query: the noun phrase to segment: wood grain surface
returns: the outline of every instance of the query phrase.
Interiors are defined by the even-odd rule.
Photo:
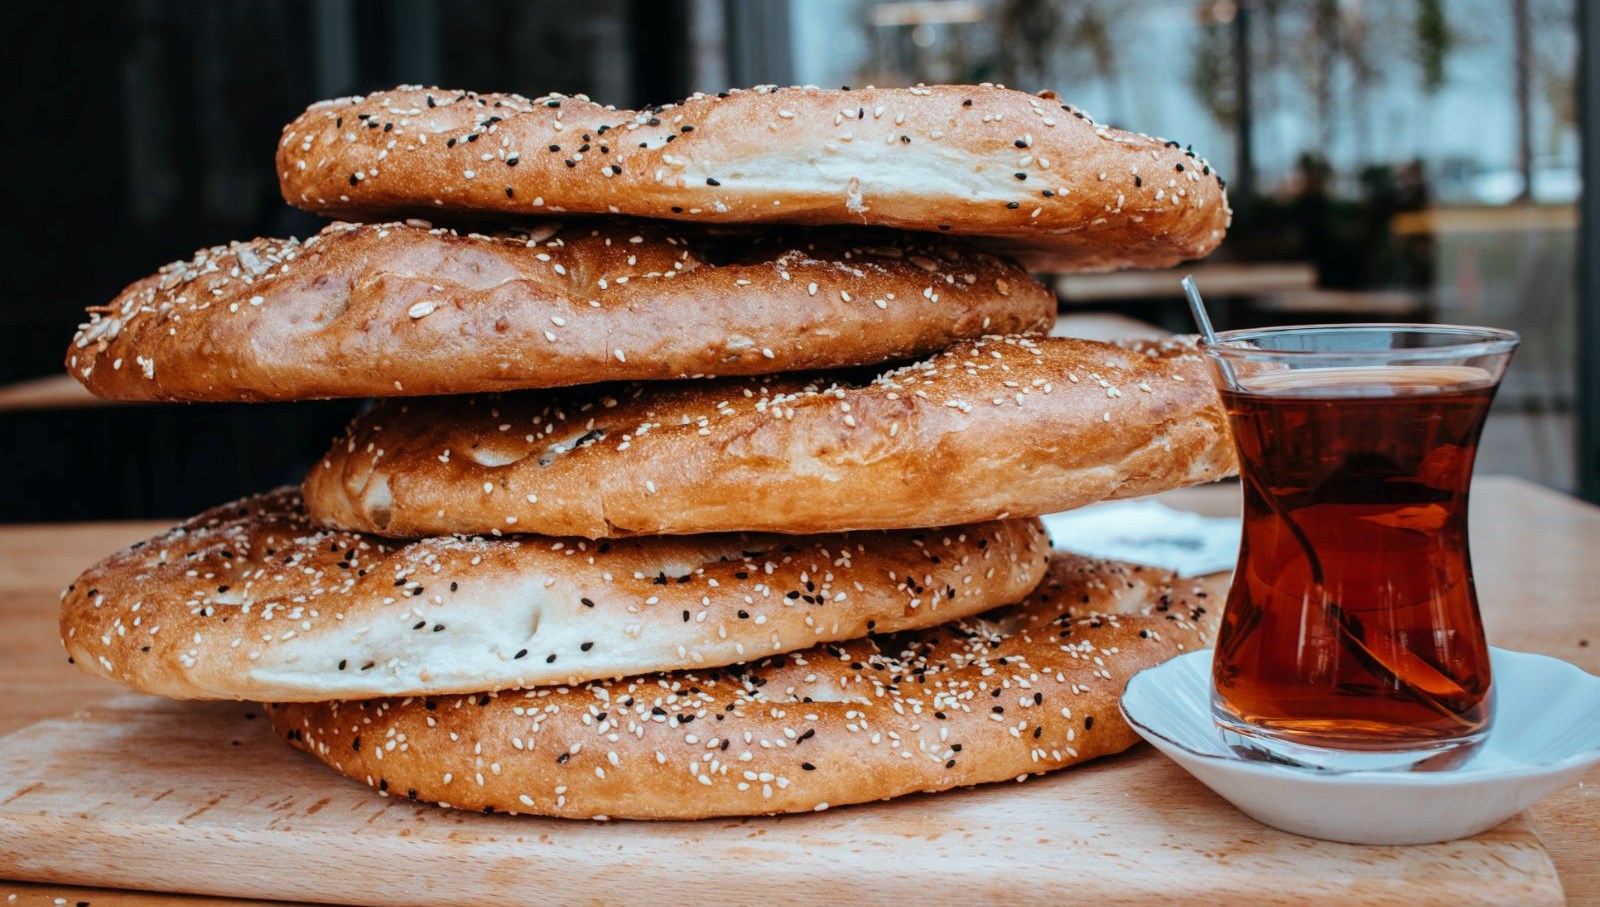
[[[0,764],[0,869],[63,882],[377,902],[562,901],[705,898],[705,867],[716,867],[719,900],[818,901],[873,898],[1097,900],[1105,903],[1230,901],[1244,893],[1265,904],[1331,899],[1354,903],[1550,902],[1560,897],[1533,832],[1542,838],[1572,904],[1600,904],[1600,770],[1501,828],[1467,841],[1421,848],[1358,848],[1280,834],[1246,819],[1148,748],[1046,778],[801,817],[693,824],[585,823],[463,815],[382,799],[286,750],[244,704],[174,704],[131,695],[97,709],[120,689],[69,668],[54,635],[57,591],[90,561],[158,527],[127,524],[0,528],[0,693],[0,735],[52,716],[52,721],[0,741],[0,760],[43,751],[58,754],[53,763],[26,767],[46,783],[22,795],[17,763]],[[1480,477],[1472,510],[1480,596],[1491,640],[1499,646],[1556,655],[1600,674],[1600,510],[1516,480]],[[211,901],[0,881],[0,903],[187,904]],[[1171,505],[1221,515],[1237,510],[1236,488],[1221,486],[1165,495]],[[90,857],[69,867],[69,852]]]
[[[1171,762],[1143,751],[1035,779],[796,816],[689,822],[582,822],[449,811],[375,795],[281,745],[254,704],[178,702],[131,694],[68,718],[47,720],[0,740],[0,868],[28,879],[378,905],[625,903],[648,897],[669,904],[704,902],[713,874],[717,901],[735,904],[844,903],[867,891],[882,902],[988,903],[1057,898],[1101,905],[1224,902],[1244,891],[1259,905],[1295,902],[1557,905],[1561,890],[1547,855],[1521,817],[1473,839],[1421,847],[1391,848],[1329,844],[1268,830],[1228,807]]]

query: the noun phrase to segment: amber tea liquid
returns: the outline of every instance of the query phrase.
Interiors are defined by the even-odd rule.
[[[1267,371],[1244,377],[1222,393],[1240,454],[1244,504],[1242,551],[1218,638],[1213,673],[1218,722],[1313,746],[1360,750],[1425,749],[1432,743],[1477,738],[1488,730],[1492,710],[1490,660],[1474,592],[1467,537],[1467,500],[1475,450],[1497,384],[1487,371],[1469,366],[1378,366]]]

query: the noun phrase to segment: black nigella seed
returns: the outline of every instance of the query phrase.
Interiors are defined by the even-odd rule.
[[[706,185],[714,187],[719,186],[722,184],[714,178],[706,178]]]
[[[1086,731],[1092,729],[1094,721],[1093,716],[1087,716],[1084,721],[1084,727]]]
[[[802,769],[806,771],[815,771],[815,766],[811,763],[807,762],[803,762],[801,765]]]
[[[1020,207],[1020,203],[1014,201],[1012,202],[1008,202],[1006,206],[1009,209],[1017,209]]]
[[[514,656],[514,659],[520,659],[525,658],[529,651],[525,648],[517,651]]]
[[[585,641],[580,646],[581,651],[587,652],[593,649],[594,643],[591,641]]]
[[[1024,181],[1027,179],[1027,175],[1022,172],[1017,172],[1013,174],[1015,178],[1020,181]]]

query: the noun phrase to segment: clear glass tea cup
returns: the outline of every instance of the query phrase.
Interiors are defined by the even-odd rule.
[[[1516,333],[1490,328],[1408,324],[1303,325],[1221,333],[1204,347],[1238,447],[1244,501],[1242,546],[1213,661],[1213,718],[1236,749],[1275,760],[1332,769],[1408,767],[1475,745],[1487,734],[1494,713],[1490,660],[1474,589],[1468,539],[1467,506],[1476,448],[1492,400],[1518,341]]]

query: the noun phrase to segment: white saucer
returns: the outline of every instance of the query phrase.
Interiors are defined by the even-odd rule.
[[[1495,648],[1490,652],[1497,709],[1489,737],[1469,758],[1452,768],[1429,771],[1325,771],[1242,759],[1225,744],[1211,717],[1210,676],[1212,650],[1193,651],[1135,675],[1120,701],[1122,713],[1141,736],[1237,808],[1264,824],[1306,836],[1357,844],[1419,844],[1462,838],[1487,830],[1576,779],[1586,769],[1600,762],[1600,678],[1558,659]]]

